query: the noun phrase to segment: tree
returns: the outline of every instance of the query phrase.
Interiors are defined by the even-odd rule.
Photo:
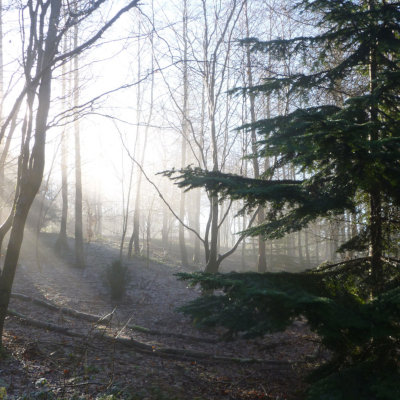
[[[24,7],[27,12],[20,12],[24,19],[21,23],[27,26],[21,33],[28,32],[29,37],[23,40],[23,51],[24,85],[5,119],[0,131],[0,141],[4,138],[6,131],[22,103],[25,99],[27,112],[22,125],[22,139],[20,156],[18,162],[18,177],[16,194],[12,216],[12,224],[2,272],[0,278],[0,338],[2,337],[3,329],[23,237],[24,229],[28,214],[33,201],[39,189],[43,175],[45,156],[47,121],[51,103],[51,92],[54,70],[72,57],[81,53],[86,50],[92,45],[125,13],[137,5],[137,0],[127,2],[125,6],[120,8],[112,17],[104,22],[95,33],[76,46],[73,50],[62,53],[59,52],[59,45],[64,35],[70,30],[96,14],[106,2],[102,0],[87,2],[78,2],[76,12],[69,7],[69,3],[61,0],[49,0],[45,2],[38,2],[29,0]]]
[[[142,64],[140,55],[144,47],[140,37],[142,22],[139,18],[139,37],[137,43],[137,54],[139,54],[137,61],[137,76],[136,111],[136,123],[135,142],[133,151],[133,155],[140,154],[140,166],[144,165],[146,155],[150,125],[153,117],[154,99],[154,25],[154,5],[151,1],[151,25],[150,32],[147,33],[150,44],[151,57],[150,66],[151,76],[150,81],[150,89],[147,90],[150,94],[150,102],[144,130],[141,127],[140,121],[143,117],[143,103],[145,90],[142,89],[141,80],[143,79],[142,74]],[[136,168],[136,186],[135,201],[133,217],[133,230],[129,241],[127,258],[130,259],[132,256],[132,249],[136,255],[140,255],[140,237],[142,210],[143,184],[143,174],[141,168]],[[133,168],[135,164],[132,158],[131,162]],[[142,135],[144,141],[140,140]]]
[[[202,0],[201,8],[198,12],[201,19],[201,24],[198,29],[203,32],[200,36],[194,27],[192,32],[184,25],[182,41],[183,47],[180,57],[182,61],[182,76],[189,76],[189,82],[183,78],[184,92],[182,105],[173,96],[174,91],[165,79],[174,104],[179,111],[179,115],[182,121],[181,128],[182,139],[190,146],[192,159],[198,165],[205,169],[216,171],[226,170],[227,159],[238,135],[229,135],[229,130],[235,109],[229,105],[229,97],[225,91],[231,80],[232,69],[229,61],[233,54],[233,40],[244,5],[243,1],[229,1],[224,3]],[[198,230],[200,223],[193,218],[189,218],[189,222],[196,222],[192,227],[185,226],[203,243],[207,272],[217,272],[221,263],[236,250],[240,243],[242,238],[238,239],[231,248],[220,255],[221,228],[225,221],[230,210],[229,205],[222,211],[218,195],[207,193],[208,207],[208,215],[203,234]],[[201,89],[201,95],[196,99],[194,88],[190,87],[192,74],[199,76],[202,82],[201,86],[196,89]],[[190,104],[185,98],[185,93],[189,95],[189,100],[193,101],[201,111],[198,121],[195,121],[194,113],[186,109]],[[184,213],[181,206],[179,222],[182,226]],[[181,154],[185,153],[184,145]],[[170,176],[167,171],[164,176]],[[195,204],[200,204],[199,198]],[[188,11],[184,10],[184,16]],[[182,162],[186,162],[182,157]]]
[[[61,135],[61,184],[62,206],[60,229],[58,237],[55,245],[56,251],[61,254],[69,250],[67,232],[68,204],[68,181],[67,160],[68,156],[67,147],[68,133],[66,128],[64,128]],[[67,77],[66,64],[63,64],[62,69],[62,90],[63,108],[66,108],[66,92]],[[68,47],[68,39],[65,34],[63,44],[63,50],[66,51]]]
[[[257,139],[256,132],[254,125],[256,121],[255,94],[250,92],[249,99],[249,109],[252,126],[251,131],[251,136],[252,150],[254,154],[253,161],[254,176],[256,179],[260,178],[260,167],[258,159],[256,155],[257,151],[256,143]],[[265,242],[261,234],[258,237],[258,253],[257,268],[258,272],[266,272],[267,268]],[[250,46],[246,46],[246,69],[248,82],[248,86],[253,86],[253,76]],[[250,38],[248,3],[246,0],[245,5],[245,16],[246,36]],[[265,211],[261,206],[258,211],[257,220],[259,224],[263,222],[265,218]]]
[[[74,132],[75,154],[75,265],[80,268],[84,268],[85,266],[84,246],[83,239],[83,210],[82,179],[80,133],[79,119],[76,117],[74,121]],[[73,98],[74,108],[77,108],[79,104],[79,95],[80,91],[79,82],[79,63],[78,54],[75,54],[73,58],[73,81],[74,91]],[[74,26],[73,39],[73,47],[77,49],[78,43],[79,28],[77,24]],[[77,11],[77,2],[75,0],[73,8]]]
[[[277,160],[267,171],[268,181],[218,172],[187,168],[176,174],[179,186],[188,188],[203,187],[221,198],[244,199],[246,209],[252,209],[269,203],[270,210],[265,221],[246,231],[248,235],[262,235],[266,238],[278,238],[301,229],[320,217],[329,218],[349,212],[364,222],[364,228],[341,246],[341,250],[355,250],[363,256],[300,274],[267,274],[261,279],[258,275],[194,276],[194,282],[201,282],[206,289],[222,288],[227,295],[202,298],[185,309],[201,322],[212,325],[223,324],[232,332],[243,331],[249,335],[284,329],[296,316],[305,315],[312,329],[320,334],[324,344],[335,354],[318,376],[319,380],[309,392],[309,399],[320,399],[328,393],[331,399],[394,399],[400,396],[395,382],[399,379],[398,346],[400,335],[398,320],[400,313],[399,260],[393,258],[393,245],[398,238],[399,222],[390,218],[400,206],[400,121],[399,80],[400,3],[374,0],[350,1],[303,0],[297,3],[293,11],[305,19],[311,16],[316,20],[314,34],[266,41],[247,39],[243,44],[251,44],[254,51],[268,53],[278,62],[290,57],[296,61],[297,69],[267,77],[261,85],[239,89],[244,93],[278,96],[288,93],[297,98],[297,107],[291,107],[287,113],[255,122],[244,127],[250,131],[255,128],[260,136],[258,147],[258,156],[273,157]],[[295,176],[290,179],[275,179],[274,172],[283,166],[294,170]],[[347,99],[341,104],[334,100],[336,94],[343,94]]]
[[[188,110],[188,91],[189,87],[188,76],[188,36],[187,32],[188,24],[187,0],[183,0],[183,31],[182,35],[183,41],[183,77],[182,75],[183,85],[182,124],[181,153],[181,166],[184,167],[186,166],[188,132],[188,123],[189,119]],[[179,223],[179,246],[182,266],[186,267],[189,265],[185,239],[185,231],[183,225]],[[180,198],[179,216],[182,221],[185,221],[186,201],[186,195],[185,191],[181,191]]]

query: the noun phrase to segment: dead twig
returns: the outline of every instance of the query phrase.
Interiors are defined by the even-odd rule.
[[[90,314],[75,310],[71,308],[61,307],[46,301],[34,298],[18,293],[12,293],[10,297],[38,305],[59,313],[92,322],[98,325],[105,325],[109,324],[115,311],[115,309],[108,314],[101,316]],[[208,343],[217,343],[218,339],[208,338],[204,338],[188,335],[171,332],[165,332],[144,327],[139,325],[131,324],[127,324],[123,326],[130,329],[130,330],[140,332],[145,334],[169,337],[173,337],[192,341]]]

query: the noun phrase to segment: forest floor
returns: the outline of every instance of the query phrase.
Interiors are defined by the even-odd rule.
[[[28,301],[23,296],[11,298],[10,309],[27,317],[29,321],[16,315],[7,316],[4,343],[7,353],[0,361],[0,400],[3,386],[7,390],[7,399],[101,399],[105,400],[128,399],[154,400],[269,399],[280,400],[301,399],[304,388],[304,376],[320,361],[318,338],[309,332],[304,322],[298,321],[283,333],[271,334],[255,340],[240,339],[226,342],[219,339],[221,331],[198,331],[188,318],[176,312],[176,308],[199,295],[198,289],[186,287],[185,283],[177,280],[174,274],[183,271],[181,267],[135,258],[128,265],[130,277],[126,294],[120,302],[115,303],[111,300],[105,277],[106,268],[118,257],[117,245],[112,243],[96,242],[88,244],[86,250],[87,265],[83,270],[73,267],[72,259],[57,257],[52,250],[54,238],[47,236],[42,245],[39,257],[34,256],[35,250],[25,248],[17,273],[13,292],[34,298],[59,307],[63,307],[98,316],[113,315],[105,326],[47,307],[43,307],[43,303]],[[133,324],[148,328],[148,332],[132,328]],[[32,326],[32,321],[44,322],[43,326]],[[53,326],[61,327],[57,333]]]

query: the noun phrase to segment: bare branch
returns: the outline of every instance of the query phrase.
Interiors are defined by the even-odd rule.
[[[153,186],[161,199],[174,216],[178,221],[183,226],[190,231],[204,244],[204,240],[197,231],[190,227],[182,221],[169,204],[157,186],[149,177],[142,166],[135,158],[131,153],[125,143],[121,133],[116,124],[115,124],[124,148],[126,151],[129,157],[138,167],[147,181]]]

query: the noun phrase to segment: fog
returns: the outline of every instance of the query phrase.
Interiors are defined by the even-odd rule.
[[[189,166],[254,176],[255,161],[247,158],[256,149],[247,129],[237,130],[239,126],[251,121],[249,96],[230,94],[230,89],[259,82],[265,71],[260,65],[264,60],[262,55],[249,59],[246,47],[238,44],[237,39],[249,36],[270,36],[279,32],[286,36],[306,30],[303,25],[281,14],[273,16],[271,9],[259,1],[243,8],[243,4],[225,5],[207,14],[195,3],[185,6],[178,2],[172,6],[154,2],[124,16],[86,52],[63,62],[54,69],[46,145],[46,161],[43,181],[30,213],[30,220],[37,232],[51,233],[56,237],[59,232],[63,201],[68,203],[67,236],[74,237],[76,228],[76,174],[77,168],[76,135],[79,134],[82,189],[82,239],[85,243],[107,240],[119,243],[122,258],[137,253],[149,257],[169,257],[171,261],[203,271],[207,263],[207,249],[216,241],[218,270],[220,260],[222,270],[278,270],[290,268],[305,269],[340,256],[334,252],[357,226],[348,214],[334,220],[321,220],[304,230],[281,239],[265,241],[266,266],[257,266],[260,245],[257,238],[244,238],[239,233],[257,221],[252,217],[256,210],[238,216],[242,206],[240,202],[220,201],[218,215],[212,212],[212,196],[199,188],[185,193],[159,172]],[[20,88],[22,70],[18,60],[24,40],[19,30],[18,7],[10,7],[3,17],[15,24],[9,23],[3,37],[3,116],[13,107],[13,98]],[[16,127],[8,147],[3,144],[5,158],[2,213],[3,220],[11,210],[24,115],[22,106],[15,118]],[[253,107],[257,118],[281,112],[282,108],[296,107],[297,98],[256,98]],[[67,36],[62,44],[63,52],[69,51],[79,44],[94,31],[100,19],[113,12],[113,6]],[[298,178],[298,171],[276,170],[276,178]],[[257,174],[261,174],[274,160],[262,164],[257,160]],[[265,24],[248,23],[249,18],[267,20]],[[213,217],[218,219],[215,233],[209,228]],[[63,183],[68,197],[62,199]],[[219,260],[227,251],[232,253],[229,257]],[[296,68],[298,61],[294,59],[290,68]],[[66,178],[62,183],[62,167]]]

